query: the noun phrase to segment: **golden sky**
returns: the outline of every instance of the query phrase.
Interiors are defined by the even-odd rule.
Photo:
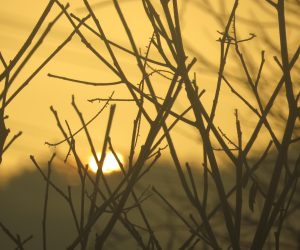
[[[124,86],[112,87],[101,87],[85,86],[47,77],[48,73],[56,74],[89,81],[106,82],[118,80],[93,54],[82,44],[79,38],[75,36],[72,40],[31,82],[8,107],[6,113],[10,116],[6,124],[11,130],[11,135],[21,130],[23,134],[6,153],[1,168],[0,175],[8,176],[20,172],[21,168],[32,168],[32,164],[29,160],[29,155],[33,154],[40,159],[47,159],[53,150],[45,145],[45,141],[56,142],[62,138],[49,107],[53,105],[63,120],[67,119],[74,131],[80,127],[79,120],[71,106],[71,97],[74,93],[77,102],[87,120],[91,117],[102,107],[103,103],[89,103],[86,99],[97,98],[107,98],[115,90],[114,98],[130,98],[129,93]],[[206,93],[203,97],[204,104],[210,106],[217,77],[216,69],[211,69],[210,64],[217,66],[219,59],[219,44],[216,40],[220,37],[217,31],[223,31],[222,22],[226,21],[233,1],[207,1],[213,3],[210,10],[199,4],[206,1],[189,0],[180,4],[183,32],[188,55],[197,57],[198,61],[194,69],[197,73],[198,84],[201,89],[206,89]],[[7,61],[13,58],[31,31],[49,1],[43,0],[38,1],[30,0],[24,1],[18,0],[0,0],[0,50]],[[240,6],[237,13],[237,23],[240,37],[248,37],[250,33],[255,33],[258,37],[247,44],[247,55],[250,62],[258,68],[261,50],[266,50],[266,58],[269,67],[277,67],[272,58],[276,50],[268,47],[262,35],[267,33],[276,44],[277,39],[276,16],[267,5],[259,4],[252,0],[240,1]],[[19,86],[38,65],[72,32],[72,28],[66,18],[62,17],[47,37],[41,47],[26,66],[15,82],[15,87]],[[133,120],[137,110],[133,103],[118,103],[112,130],[112,140],[117,150],[127,156],[130,142]],[[144,54],[151,36],[151,27],[144,14],[142,4],[138,1],[125,1],[120,1],[121,5],[138,45]],[[94,7],[97,15],[109,39],[129,48],[129,42],[112,5],[107,0],[95,0],[90,2]],[[233,98],[228,89],[222,89],[221,107],[216,120],[223,130],[230,135],[234,132],[234,108],[238,107],[241,111],[245,126],[244,130],[251,129],[251,121],[247,120],[248,111],[241,107],[241,103]],[[185,125],[179,125],[172,134],[182,160],[195,159],[201,150],[196,131]],[[100,151],[107,122],[108,108],[94,122],[90,127],[95,143]],[[140,79],[134,58],[123,53],[117,52],[118,57],[129,79],[138,82]],[[90,152],[84,135],[80,133],[77,137],[82,158],[88,162]],[[68,10],[83,18],[87,13],[81,1],[70,1],[71,6]],[[93,45],[106,56],[103,44],[92,33],[86,32],[86,36]],[[59,13],[58,6],[54,6],[42,29]],[[183,96],[175,106],[178,112],[188,106]],[[166,87],[164,81],[157,81],[156,89],[163,94]],[[232,74],[239,74],[238,68],[233,63],[229,68]],[[291,24],[290,35],[297,38],[296,28]],[[67,152],[67,147],[58,147],[59,152],[64,156]],[[248,89],[241,85],[240,90],[245,94]],[[159,1],[154,1],[155,5],[159,5]],[[275,80],[277,73],[273,73]],[[91,20],[87,23],[93,25]],[[158,56],[153,53],[153,57]]]

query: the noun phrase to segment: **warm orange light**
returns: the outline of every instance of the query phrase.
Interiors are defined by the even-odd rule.
[[[103,165],[102,170],[104,174],[109,174],[113,172],[117,172],[121,171],[119,164],[117,160],[114,156],[112,152],[107,152],[104,161]],[[89,160],[89,167],[92,171],[96,173],[98,168],[97,164],[94,157],[92,155]],[[123,157],[120,153],[116,153],[116,154],[118,158],[121,162],[123,165],[124,161]],[[97,158],[100,159],[101,155],[100,153],[97,153]]]

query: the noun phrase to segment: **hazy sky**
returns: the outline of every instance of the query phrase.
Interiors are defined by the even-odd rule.
[[[48,73],[62,75],[79,79],[100,82],[119,80],[84,47],[76,36],[34,79],[30,84],[9,106],[6,112],[9,116],[7,123],[13,134],[21,130],[24,132],[5,155],[1,168],[0,175],[9,175],[19,172],[20,168],[27,166],[32,166],[28,156],[33,154],[42,159],[49,156],[52,149],[44,145],[45,141],[55,142],[62,138],[49,107],[53,105],[63,120],[67,119],[74,131],[80,127],[79,120],[71,106],[71,95],[74,94],[77,102],[87,120],[91,117],[102,107],[102,103],[89,103],[86,99],[97,98],[106,98],[115,90],[115,98],[130,98],[129,94],[124,86],[102,88],[98,87],[85,86],[46,77]],[[216,31],[222,31],[224,27],[219,24],[221,19],[226,20],[233,1],[221,1],[209,10],[198,4],[200,1],[191,0],[180,6],[182,10],[182,21],[184,37],[187,47],[193,50],[186,53],[199,59],[195,67],[200,88],[208,90],[203,98],[205,104],[210,105],[217,75],[212,73],[208,64],[202,60],[199,56],[206,58],[212,65],[217,65],[219,58],[219,43],[216,41],[220,35]],[[27,37],[40,16],[48,1],[42,1],[0,0],[0,49],[7,61],[12,59]],[[255,32],[258,38],[254,41],[249,42],[250,59],[257,69],[261,50],[266,49],[266,45],[261,36],[262,32],[258,26],[262,24],[267,33],[272,35],[272,39],[276,42],[277,30],[271,25],[277,20],[272,15],[268,6],[264,7],[257,5],[252,0],[241,1],[237,19],[241,37],[248,37],[250,32]],[[133,103],[118,103],[112,130],[112,139],[117,150],[126,156],[130,143],[133,118],[137,110]],[[15,86],[19,86],[26,78],[69,34],[73,30],[64,16],[55,26],[45,41],[16,81]],[[143,54],[151,36],[150,24],[145,17],[141,3],[137,1],[120,1],[126,17],[139,46]],[[115,11],[108,1],[90,1],[95,7],[96,12],[105,31],[110,39],[129,48],[129,44]],[[196,131],[183,124],[173,131],[173,136],[183,161],[187,159],[195,159],[199,153],[194,146],[200,143]],[[223,89],[222,109],[216,120],[228,134],[233,134],[232,128],[234,124],[234,108],[241,104],[233,99],[228,89]],[[100,151],[107,121],[108,109],[90,126],[94,140]],[[117,53],[118,57],[129,79],[138,83],[140,79],[134,58],[128,56],[123,53]],[[90,155],[87,143],[83,134],[79,134],[77,138],[80,143],[81,156],[88,161]],[[87,12],[83,8],[81,1],[71,1],[70,11],[84,18]],[[94,36],[87,31],[87,37],[103,54],[103,44]],[[187,104],[183,96],[175,106],[178,112],[186,108]],[[44,27],[57,14],[59,10],[56,5],[51,12],[51,18],[47,18]],[[165,88],[165,82],[158,80],[156,88],[163,92]],[[64,156],[67,152],[67,147],[57,148]],[[268,60],[273,57],[273,50],[269,49],[270,53],[266,55]],[[212,10],[219,16],[220,20],[215,20]],[[235,66],[231,65],[230,70],[234,74]],[[247,110],[241,115],[247,118]],[[241,87],[241,91],[247,92],[245,88]],[[193,55],[192,51],[198,52]],[[245,130],[250,129],[245,126]]]

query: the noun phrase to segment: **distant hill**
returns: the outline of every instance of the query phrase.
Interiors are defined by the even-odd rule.
[[[187,240],[190,234],[189,230],[167,205],[156,195],[150,190],[154,185],[161,193],[192,226],[200,221],[197,211],[191,206],[184,193],[176,171],[170,164],[161,162],[158,166],[154,166],[138,183],[135,190],[138,197],[144,193],[144,197],[151,195],[141,204],[157,237],[162,245],[163,249],[177,249],[183,242]],[[44,196],[46,183],[38,171],[28,171],[13,179],[5,186],[0,189],[0,221],[14,233],[18,233],[23,239],[32,234],[34,238],[25,245],[25,249],[36,250],[42,249],[42,223]],[[77,237],[75,226],[68,204],[61,198],[54,189],[50,188],[47,222],[47,235],[48,249],[64,249]],[[51,179],[66,193],[68,184],[72,189],[72,196],[77,214],[80,206],[80,182],[76,175],[76,170],[69,166],[55,165],[53,170]],[[132,238],[122,224],[119,221],[105,244],[105,249],[138,249],[137,244]],[[250,240],[253,235],[251,230],[255,224],[256,213],[261,205],[258,197],[254,207],[254,215],[250,211],[248,201],[248,187],[244,191],[244,220],[252,226],[244,227],[244,238]],[[89,249],[94,249],[94,241],[96,233],[100,234],[108,219],[111,215],[110,211],[97,222],[90,237]],[[219,203],[213,183],[210,183],[209,187],[208,212]],[[0,250],[15,249],[15,246],[4,233],[0,231]],[[202,198],[203,183],[200,169],[193,169],[193,177],[198,189],[198,194]],[[135,209],[127,214],[131,222],[139,226],[145,227],[139,212]],[[218,212],[213,222],[214,228],[219,235],[225,234],[224,223]],[[232,174],[224,167],[222,173],[226,181],[225,186],[228,191],[234,184]],[[288,236],[283,237],[284,241],[290,242],[283,249],[294,249],[296,236],[291,234],[287,230]],[[112,188],[120,181],[121,173],[116,173],[106,177]],[[299,229],[299,223],[287,225],[297,233]],[[134,204],[131,198],[126,205],[127,208]],[[203,249],[201,243],[194,249]],[[144,237],[143,230],[139,230]],[[296,215],[300,211],[296,209]],[[190,217],[192,213],[194,220]]]
[[[25,245],[25,249],[37,250],[41,249],[43,205],[44,201],[45,187],[46,183],[38,171],[28,171],[14,178],[5,186],[0,189],[0,221],[14,233],[18,233],[23,239],[32,234],[34,238]],[[48,215],[47,220],[48,230],[48,249],[64,249],[76,236],[76,231],[69,207],[63,198],[59,194],[50,187]],[[141,182],[138,183],[136,191],[138,196],[151,186],[155,186],[160,190],[171,200],[176,200],[183,196],[181,191],[176,173],[172,167],[168,166],[164,166],[158,167],[154,166],[151,171],[144,176]],[[147,214],[157,229],[157,233],[165,238],[169,233],[164,233],[167,224],[177,226],[171,213],[167,213],[163,210],[168,210],[164,204],[156,197],[152,197],[143,202]],[[76,171],[70,167],[62,166],[54,166],[51,180],[67,193],[67,185],[72,186],[72,194],[75,206],[79,207],[80,188],[79,181],[76,176]],[[108,249],[122,249],[125,245],[130,246],[130,249],[135,249],[136,243],[129,238],[127,233],[119,223],[107,243]],[[0,249],[12,249],[15,247],[6,235],[0,232]],[[120,179],[120,172],[107,176],[108,182],[113,186],[117,184]],[[130,219],[142,225],[140,214],[130,212],[128,215]],[[103,220],[101,219],[95,227],[100,234]],[[181,223],[177,221],[178,227],[182,227]],[[109,218],[110,214],[107,214],[106,219]],[[183,231],[182,228],[178,231]]]

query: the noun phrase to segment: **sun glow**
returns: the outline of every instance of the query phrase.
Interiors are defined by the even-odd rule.
[[[107,152],[104,161],[103,165],[102,170],[104,174],[109,174],[113,172],[117,172],[121,171],[119,164],[112,152]],[[89,169],[95,173],[97,172],[98,167],[94,157],[92,155],[89,160]],[[115,153],[122,164],[124,163],[124,159],[122,155],[119,153]],[[101,155],[100,153],[97,153],[97,158],[100,159]]]

